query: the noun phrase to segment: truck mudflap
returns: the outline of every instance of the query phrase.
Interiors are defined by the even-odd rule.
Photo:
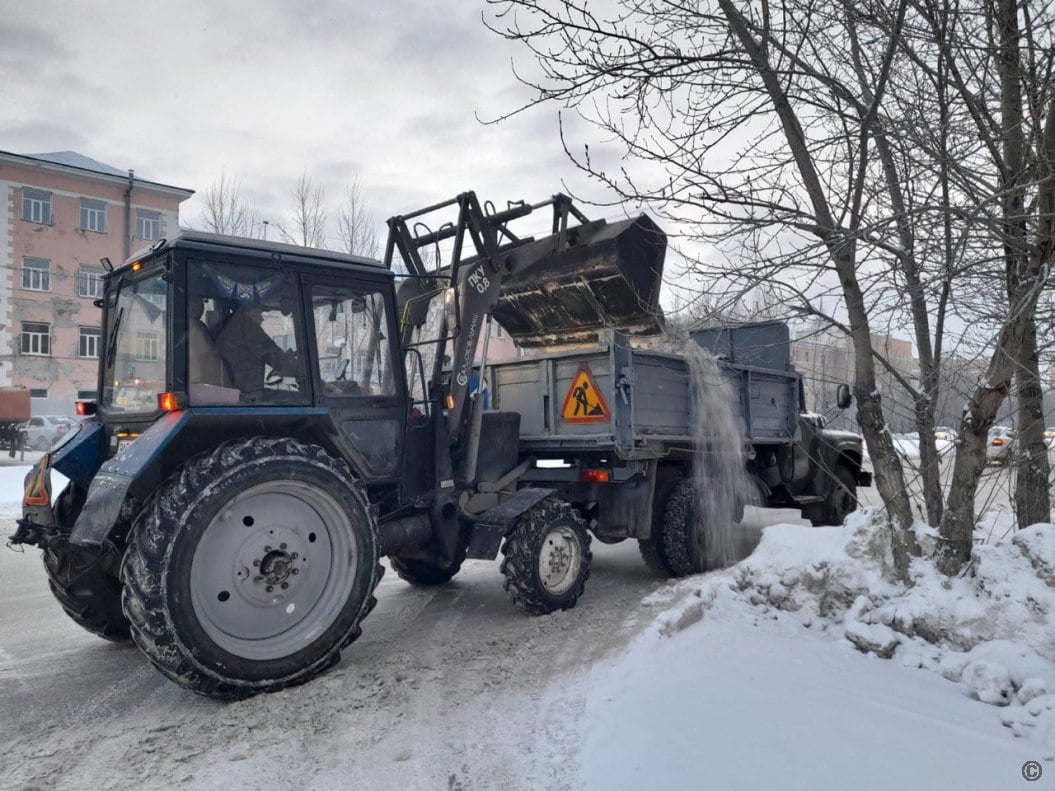
[[[102,546],[108,539],[118,520],[129,493],[142,494],[153,489],[161,481],[152,479],[158,475],[156,462],[165,448],[175,439],[190,418],[190,413],[186,410],[166,413],[131,443],[102,465],[91,481],[86,500],[73,528],[69,543],[81,546]]]
[[[502,541],[505,537],[513,521],[522,514],[552,494],[556,490],[544,488],[525,488],[518,491],[503,502],[480,515],[474,524],[472,535],[466,553],[467,558],[492,560],[496,558]]]

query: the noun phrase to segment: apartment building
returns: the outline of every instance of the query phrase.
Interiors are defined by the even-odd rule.
[[[101,312],[94,302],[101,297],[102,258],[106,257],[117,265],[139,249],[178,230],[179,207],[194,191],[137,178],[132,170],[125,172],[72,151],[24,155],[0,151],[0,194],[6,203],[0,214],[0,386],[25,387],[31,391],[34,414],[72,414],[74,400],[95,397],[101,332]],[[150,359],[150,343],[143,343],[144,361]]]
[[[838,384],[854,382],[855,366],[851,342],[845,335],[823,325],[819,324],[797,334],[792,343],[792,361],[803,377],[807,409],[826,415],[835,428],[855,428],[855,410],[840,412],[835,408]],[[876,366],[876,382],[884,400],[884,407],[890,429],[895,432],[915,431],[915,416],[913,401],[896,377],[901,377],[915,387],[919,385],[919,364],[915,357],[912,342],[891,336],[873,333],[872,347],[889,362],[897,376],[879,362]]]

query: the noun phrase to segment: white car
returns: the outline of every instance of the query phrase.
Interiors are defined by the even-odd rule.
[[[56,441],[75,427],[76,421],[70,417],[58,415],[46,415],[42,416],[34,416],[24,423],[22,429],[24,433],[24,446],[31,449],[43,451],[51,448]]]
[[[1015,436],[1014,430],[1005,426],[993,426],[988,430],[987,445],[987,463],[994,463],[1007,466],[1012,459]]]

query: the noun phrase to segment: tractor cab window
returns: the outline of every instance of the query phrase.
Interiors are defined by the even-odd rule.
[[[385,304],[382,291],[317,286],[312,289],[314,327],[319,357],[319,374],[325,396],[388,396],[395,392]]]
[[[152,413],[158,408],[157,396],[166,390],[168,348],[166,337],[168,298],[168,286],[161,271],[156,270],[141,277],[122,279],[108,295],[108,322],[103,359],[103,387],[99,407],[113,412]]]
[[[296,279],[280,272],[215,263],[199,263],[191,273],[188,295],[187,335],[189,396],[192,405],[259,404],[303,404],[309,401],[306,367],[298,347],[296,329],[299,310]]]

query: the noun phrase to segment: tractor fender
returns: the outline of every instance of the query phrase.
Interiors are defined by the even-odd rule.
[[[107,541],[117,524],[123,507],[129,495],[143,498],[160,484],[163,473],[162,457],[166,448],[170,446],[190,419],[191,413],[186,410],[165,413],[137,438],[113,457],[102,464],[92,479],[84,505],[74,525],[70,542],[82,546],[101,546]]]
[[[98,421],[91,421],[80,425],[49,452],[48,466],[64,476],[82,489],[87,489],[101,464],[103,435],[102,426]]]

